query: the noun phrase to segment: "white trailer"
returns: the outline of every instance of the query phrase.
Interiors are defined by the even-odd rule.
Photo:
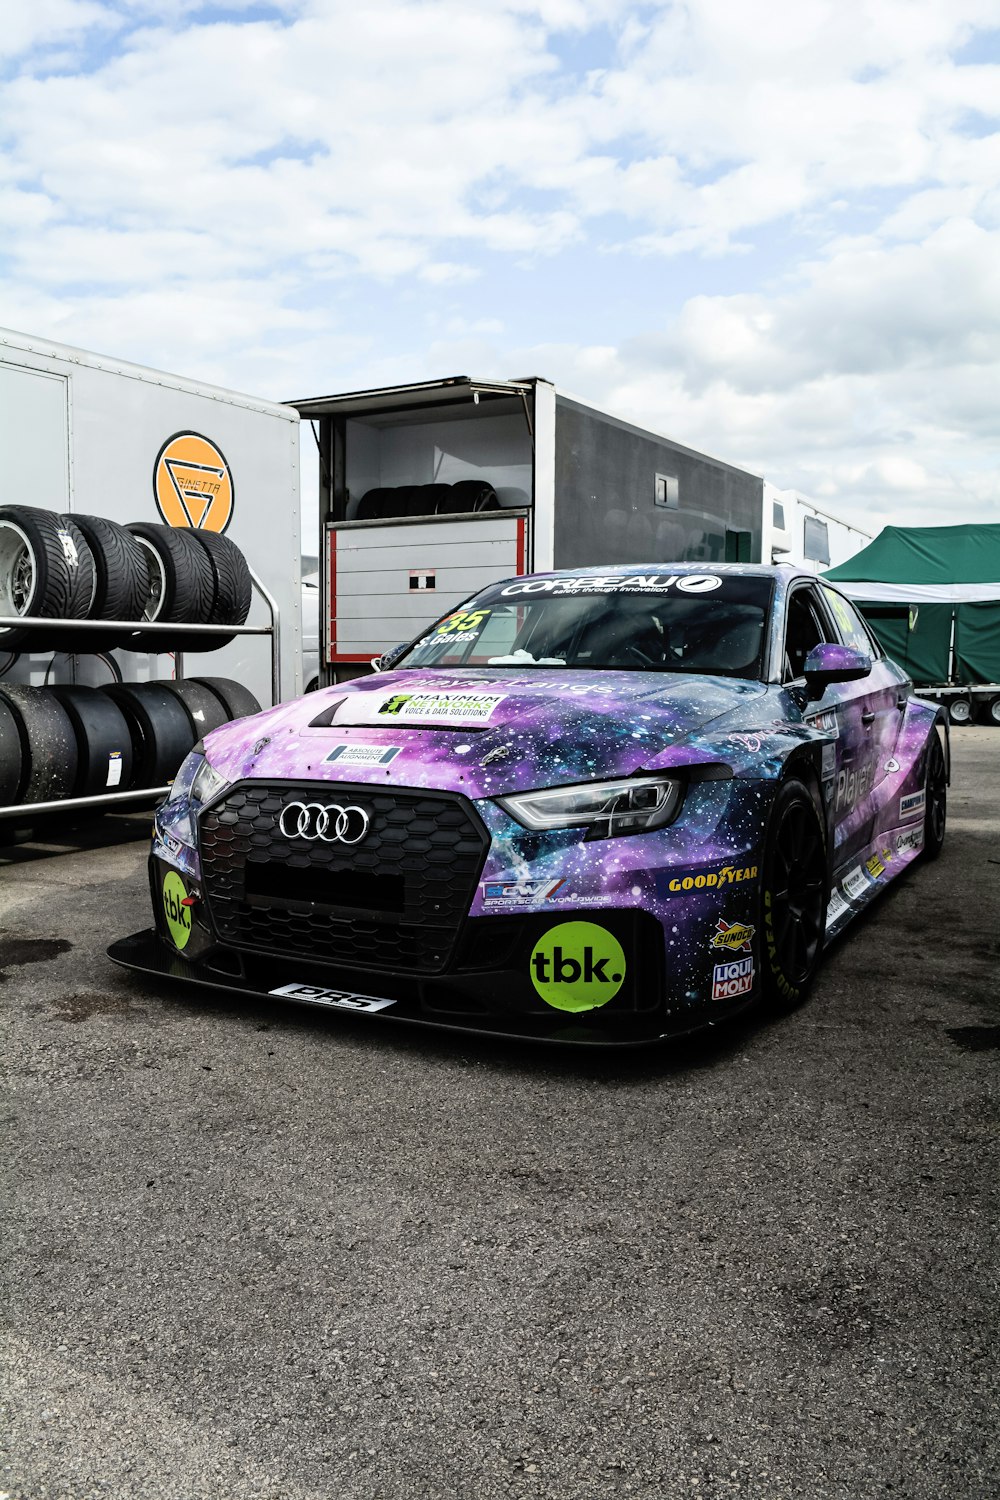
[[[872,535],[841,520],[793,489],[779,490],[765,480],[763,484],[762,531],[761,561],[773,563],[789,563],[799,569],[816,573],[849,560],[872,540]]]
[[[95,515],[119,522],[150,521],[224,532],[242,549],[255,579],[254,600],[247,626],[275,635],[244,634],[214,653],[186,654],[114,652],[124,678],[138,682],[187,674],[226,677],[246,685],[263,705],[301,692],[299,417],[289,407],[10,331],[0,329],[0,474],[3,478],[3,501],[71,514]],[[79,653],[11,656],[0,644],[0,678],[13,683],[106,681],[87,658],[86,632],[78,629]]]
[[[795,496],[779,516],[783,496],[758,475],[693,450],[570,396],[542,378],[479,380],[465,376],[290,402],[314,427],[319,453],[321,618],[320,679],[336,682],[369,670],[372,658],[415,634],[476,588],[504,575],[594,564],[613,566],[659,561],[770,562],[775,551],[787,552],[786,561],[821,568],[833,537],[839,558],[845,545],[858,549],[869,539]]]

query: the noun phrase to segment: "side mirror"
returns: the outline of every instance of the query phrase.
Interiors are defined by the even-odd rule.
[[[869,656],[851,647],[835,644],[821,644],[811,650],[805,660],[803,671],[810,700],[821,698],[829,684],[860,680],[871,674],[872,662]]]
[[[409,642],[404,642],[398,644],[379,656],[372,659],[371,666],[375,672],[382,672],[390,670],[408,648]]]

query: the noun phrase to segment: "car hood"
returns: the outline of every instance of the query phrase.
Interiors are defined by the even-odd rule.
[[[767,691],[762,684],[732,678],[643,672],[571,671],[543,668],[527,672],[476,670],[456,674],[434,670],[389,672],[338,685],[220,728],[205,740],[211,764],[231,781],[246,778],[343,782],[433,787],[473,797],[490,797],[533,787],[565,784],[717,759],[710,746],[697,744],[699,733],[712,721],[743,708]]]

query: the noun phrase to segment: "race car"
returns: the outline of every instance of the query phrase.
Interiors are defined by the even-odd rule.
[[[785,567],[701,564],[577,570],[511,578],[481,589],[413,642],[376,661],[376,671],[216,729],[188,756],[156,815],[149,872],[155,927],[111,945],[110,958],[138,972],[372,1016],[499,1035],[591,1044],[640,1044],[710,1026],[752,1005],[787,1010],[804,999],[827,945],[910,863],[941,851],[949,770],[947,726],[937,706],[920,700],[847,599],[821,581]]]

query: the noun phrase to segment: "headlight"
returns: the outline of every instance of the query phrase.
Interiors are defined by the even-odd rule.
[[[588,840],[649,831],[663,827],[673,819],[679,808],[682,796],[682,782],[669,776],[593,783],[582,786],[544,790],[498,798],[499,804],[524,826],[534,831],[586,827]]]
[[[155,817],[157,827],[194,850],[197,846],[196,829],[197,814],[201,807],[225,789],[229,782],[213,768],[200,749],[194,749],[185,759],[173,780],[168,798],[157,810]]]

